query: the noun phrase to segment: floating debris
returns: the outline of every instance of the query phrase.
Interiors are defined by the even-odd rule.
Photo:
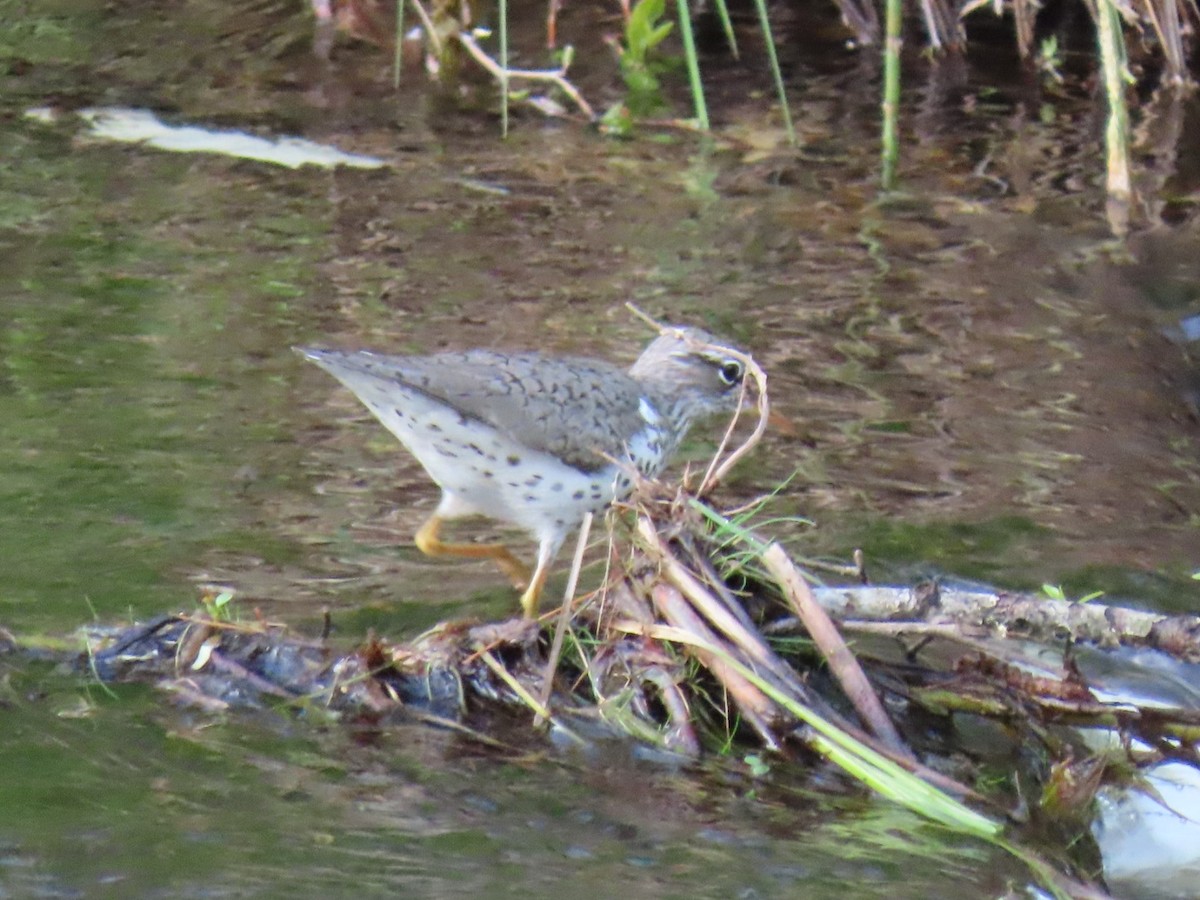
[[[88,135],[98,139],[137,144],[171,152],[208,153],[258,161],[293,168],[309,165],[324,167],[382,168],[387,162],[378,158],[344,152],[336,148],[295,137],[265,138],[239,131],[211,129],[199,126],[175,126],[164,123],[151,110],[111,107],[80,109],[75,114],[90,126]],[[56,111],[45,106],[26,110],[25,117],[50,124],[59,118]]]

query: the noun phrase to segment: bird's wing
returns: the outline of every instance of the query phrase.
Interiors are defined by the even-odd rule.
[[[640,385],[623,370],[600,361],[546,357],[535,353],[515,354],[473,350],[425,357],[389,356],[364,352],[303,351],[361,397],[368,383],[377,392],[391,383],[446,403],[463,415],[484,422],[529,449],[547,452],[582,470],[595,471],[609,464],[606,458],[623,459],[630,438],[649,424],[643,416]],[[397,392],[397,403],[402,402],[403,390]]]
[[[467,415],[485,422],[528,448],[547,452],[584,471],[594,471],[608,464],[606,457],[623,458],[629,439],[648,424],[639,412],[640,386],[620,368],[592,360],[552,358],[534,354],[507,354],[488,351],[469,351],[400,361],[405,382],[445,402]]]

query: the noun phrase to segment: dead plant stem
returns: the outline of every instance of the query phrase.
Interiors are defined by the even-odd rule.
[[[860,666],[827,613],[816,602],[806,582],[780,545],[773,542],[762,555],[764,565],[780,585],[793,610],[802,622],[869,730],[896,752],[910,753],[896,730]]]
[[[793,677],[786,666],[760,637],[746,627],[714,597],[680,561],[662,541],[650,518],[639,517],[637,529],[640,536],[662,566],[666,579],[681,592],[706,619],[738,646],[750,657],[773,672],[777,676],[789,680]]]
[[[720,654],[712,652],[706,648],[722,646],[722,642],[700,617],[676,587],[658,582],[651,590],[654,605],[668,624],[695,637],[698,643],[689,644],[690,650],[724,687],[734,699],[744,719],[758,733],[765,747],[774,750],[779,749],[778,741],[769,723],[775,716],[775,707],[764,694],[731,666]]]
[[[430,43],[431,51],[436,58],[440,59],[443,54],[443,46],[441,38],[431,18],[420,0],[409,0],[421,21],[426,35]]]
[[[555,632],[543,677],[539,699],[539,704],[545,709],[549,709],[554,677],[561,654],[566,632],[571,616],[572,601],[576,591],[593,519],[591,512],[585,514],[580,528],[568,581],[564,592],[563,601],[557,619]],[[535,719],[535,727],[542,725],[542,719],[540,715]]]

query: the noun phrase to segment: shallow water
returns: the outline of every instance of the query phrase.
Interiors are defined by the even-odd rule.
[[[803,151],[778,148],[761,69],[713,62],[711,78],[725,129],[710,143],[674,131],[621,143],[570,124],[520,117],[504,143],[487,113],[455,110],[414,75],[393,95],[384,53],[342,43],[329,63],[313,55],[311,22],[291,7],[77,7],[36,18],[8,3],[7,84],[0,108],[0,272],[4,294],[0,352],[0,624],[20,634],[68,632],[94,616],[107,623],[191,606],[205,584],[234,588],[239,606],[310,630],[329,605],[340,640],[355,641],[371,627],[398,638],[451,615],[507,615],[515,597],[493,570],[419,558],[409,536],[437,499],[419,470],[344,390],[287,350],[313,341],[400,351],[472,346],[529,347],[631,360],[646,335],[620,305],[630,299],[662,318],[703,324],[752,348],[770,373],[775,406],[798,424],[796,435],[774,433],[728,488],[740,500],[796,474],[772,511],[816,521],[792,534],[798,554],[842,556],[861,545],[876,574],[948,573],[1023,588],[1047,581],[1167,608],[1196,610],[1200,471],[1185,352],[1161,332],[1198,307],[1194,224],[1177,221],[1117,248],[1106,238],[1093,113],[1079,88],[1040,98],[981,69],[944,73],[910,89],[901,201],[876,205],[872,71],[831,44],[814,60],[791,58]],[[340,724],[178,711],[149,690],[123,688],[114,698],[74,674],[9,659],[3,753],[8,793],[0,813],[0,890],[10,894],[179,896],[285,892],[552,893],[565,883],[657,896],[843,892],[848,879],[866,896],[951,896],[970,883],[997,892],[1014,869],[988,850],[926,837],[915,821],[879,803],[809,799],[796,788],[611,761],[506,762],[423,727],[363,737]],[[176,113],[182,121],[296,134],[390,160],[387,172],[299,170],[90,142],[71,125],[25,121],[23,110],[56,101],[68,106],[144,105]],[[1195,161],[1184,157],[1160,182],[1184,196]],[[613,97],[600,65],[581,60],[582,86]],[[595,23],[568,9],[563,29],[581,43]],[[1194,122],[1197,109],[1164,105],[1153,122]],[[711,432],[691,443],[694,459],[712,449]]]
[[[10,671],[0,756],[6,775],[0,790],[0,890],[12,897],[138,896],[145,897],[409,895],[559,896],[564,886],[608,897],[617,883],[628,896],[841,896],[849,879],[857,896],[950,897],[953,885],[968,882],[994,889],[1021,871],[997,852],[957,840],[886,804],[812,794],[780,773],[761,780],[638,762],[618,747],[608,755],[498,758],[459,736],[418,725],[366,731],[267,712],[217,716],[176,709],[150,688],[121,687],[114,695],[39,665]]]

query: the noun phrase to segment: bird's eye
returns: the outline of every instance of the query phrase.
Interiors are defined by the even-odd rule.
[[[744,374],[744,367],[739,361],[733,360],[725,360],[719,368],[718,375],[723,383],[730,386],[736,385],[740,383]]]

